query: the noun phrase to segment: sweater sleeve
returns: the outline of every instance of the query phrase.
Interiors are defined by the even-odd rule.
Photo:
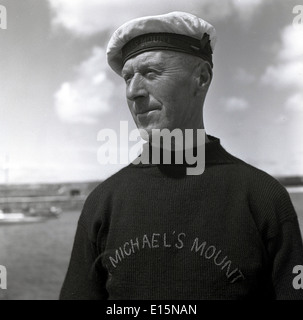
[[[66,276],[60,293],[60,300],[104,300],[108,297],[105,288],[106,276],[105,272],[101,272],[96,269],[101,267],[96,265],[99,263],[95,253],[96,252],[94,244],[88,239],[86,231],[82,225],[78,224],[70,261]]]
[[[274,298],[278,300],[303,300],[303,289],[295,289],[293,286],[293,281],[296,275],[293,271],[296,266],[303,265],[303,247],[301,234],[297,215],[287,190],[276,180],[266,174],[263,173],[258,175],[258,179],[254,179],[253,188],[251,193],[250,204],[254,220],[267,253],[266,273],[271,275],[270,280],[271,286],[274,292]]]
[[[281,211],[277,213],[277,217],[282,217],[282,221],[279,221],[279,226],[276,235],[267,240],[267,247],[272,263],[272,278],[275,294],[277,300],[303,300],[303,289],[295,289],[293,285],[293,280],[296,275],[293,270],[296,265],[303,265],[303,251],[302,238],[296,213],[294,209],[287,191],[285,190],[284,194],[281,195],[276,210]]]
[[[79,219],[70,260],[66,276],[62,286],[59,299],[62,300],[106,300],[108,295],[105,286],[106,285],[107,273],[101,262],[101,256],[98,252],[97,246],[95,241],[93,241],[94,237],[91,230],[94,225],[94,217],[98,209],[98,192],[92,192],[85,203],[82,213]],[[96,225],[100,226],[101,222]]]

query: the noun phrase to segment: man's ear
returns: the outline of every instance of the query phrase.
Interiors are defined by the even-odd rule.
[[[196,93],[200,92],[204,92],[205,93],[208,89],[209,86],[211,82],[213,73],[212,74],[212,69],[209,63],[203,60],[200,60],[195,70],[196,89]]]
[[[205,61],[202,61],[200,65],[200,80],[199,85],[204,88],[206,87],[208,88],[211,82],[213,73],[212,74],[212,69],[209,63]]]

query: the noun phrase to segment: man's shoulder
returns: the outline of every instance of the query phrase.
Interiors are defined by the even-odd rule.
[[[238,158],[234,157],[233,165],[230,166],[229,170],[233,171],[232,176],[232,180],[235,181],[237,192],[245,192],[251,211],[253,212],[256,219],[264,219],[268,221],[272,221],[275,220],[280,222],[292,219],[296,219],[296,214],[289,194],[287,190],[277,178],[262,170]]]
[[[130,178],[129,166],[126,166],[99,183],[90,193],[87,198],[88,201],[90,198],[94,198],[101,195],[106,193],[107,194],[117,190],[117,188],[123,188],[123,185],[128,183]]]
[[[111,210],[109,210],[113,202],[114,194],[121,194],[120,190],[126,186],[128,178],[128,167],[124,167],[114,174],[98,184],[89,194],[86,199],[80,216],[79,223],[87,229],[91,229],[93,225],[101,222],[104,213]]]
[[[229,154],[231,161],[231,166],[228,167],[228,171],[237,179],[241,180],[241,183],[248,185],[249,189],[252,191],[260,193],[265,192],[268,194],[279,195],[284,194],[282,195],[288,194],[287,190],[281,183],[278,178],[263,170],[233,155]]]
[[[236,182],[243,183],[249,183],[249,184],[267,187],[267,186],[272,185],[279,189],[283,189],[284,188],[276,178],[263,170],[251,164],[229,152],[221,145],[221,140],[213,136],[209,136],[212,142],[207,150],[210,151],[210,156],[206,157],[206,165],[208,164],[207,160],[209,160],[209,165],[219,172],[217,174],[224,174],[228,176]]]

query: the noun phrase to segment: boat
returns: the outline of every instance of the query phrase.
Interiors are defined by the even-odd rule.
[[[45,221],[51,218],[57,218],[61,212],[60,208],[52,207],[51,206],[49,214],[45,214],[41,215],[31,214],[32,215],[21,213],[22,212],[4,213],[1,209],[0,212],[0,225],[19,224],[36,223]]]
[[[6,213],[0,212],[0,225],[14,224],[18,223],[19,224],[31,223],[44,221],[48,218],[41,216],[28,216],[22,213]]]
[[[61,213],[62,213],[62,209],[55,206],[47,207],[44,209],[39,209],[27,206],[21,210],[17,208],[12,208],[11,204],[15,202],[19,198],[17,197],[13,198],[13,201],[9,201],[8,192],[7,188],[5,190],[4,201],[1,202],[0,213],[0,225],[19,224],[42,222],[52,218],[58,218]],[[6,154],[5,161],[3,168],[5,175],[5,186],[8,187],[9,177],[9,158]],[[22,201],[28,200],[33,201],[33,199],[37,200],[37,197],[28,198],[26,197],[21,197]],[[20,204],[20,198],[18,202]]]

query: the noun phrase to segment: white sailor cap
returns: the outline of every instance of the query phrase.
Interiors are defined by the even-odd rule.
[[[211,24],[200,18],[189,13],[176,11],[167,14],[161,15],[143,17],[132,20],[124,24],[115,31],[108,44],[107,51],[107,60],[109,65],[117,74],[121,75],[121,71],[125,62],[136,55],[146,51],[159,50],[168,50],[186,53],[200,57],[206,60],[213,66],[212,59],[212,55],[216,40],[216,33],[215,29]]]

